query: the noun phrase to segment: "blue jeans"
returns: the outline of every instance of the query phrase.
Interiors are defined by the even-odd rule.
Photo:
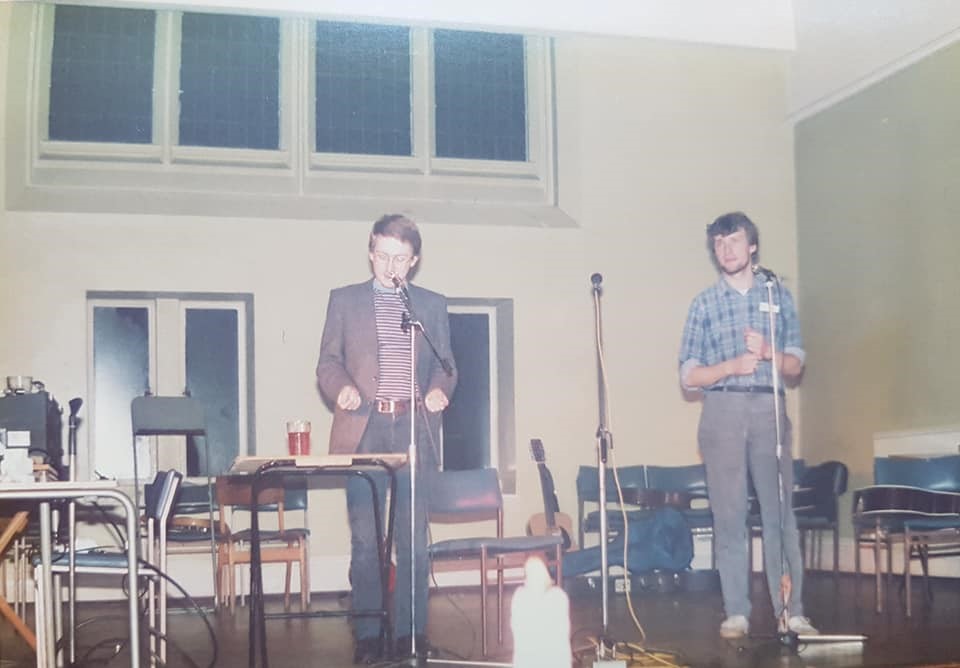
[[[792,584],[788,605],[789,616],[803,615],[802,590],[803,566],[795,515],[792,506],[793,468],[791,450],[791,426],[781,399],[780,403],[782,436],[781,471],[784,494],[781,508],[777,470],[776,429],[772,394],[759,394],[706,392],[698,432],[699,447],[706,467],[709,499],[714,519],[715,546],[726,616],[739,615],[750,616],[751,606],[748,593],[748,532],[747,528],[748,500],[747,474],[749,470],[761,509],[765,572],[775,616],[779,616],[784,608],[780,593],[780,582],[782,573],[780,515],[783,511],[783,556]]]
[[[427,496],[426,472],[436,468],[433,450],[428,446],[418,448],[418,473],[416,481],[416,519],[414,547],[411,551],[410,516],[410,467],[405,466],[397,471],[397,493],[394,532],[396,551],[396,578],[393,598],[392,619],[395,637],[409,635],[411,631],[411,572],[410,555],[413,554],[416,571],[414,594],[416,614],[415,633],[423,634],[426,627],[428,583],[426,504]],[[373,504],[369,483],[362,477],[353,475],[347,480],[346,491],[349,523],[351,528],[351,557],[350,576],[352,591],[352,606],[354,610],[371,610],[381,607],[381,586],[374,521]],[[395,416],[373,412],[357,450],[362,453],[407,452],[410,441],[410,414]],[[353,631],[356,639],[374,638],[379,634],[380,627],[376,616],[353,617]],[[376,483],[384,532],[387,519],[385,515],[388,475],[381,471],[372,471],[371,476]],[[427,443],[426,426],[423,420],[418,420],[417,441]]]

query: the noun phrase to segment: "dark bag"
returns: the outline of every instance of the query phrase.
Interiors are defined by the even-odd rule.
[[[694,555],[692,533],[680,511],[667,507],[652,511],[647,515],[629,522],[627,559],[629,572],[636,573],[658,569],[679,571],[689,568]],[[601,569],[601,559],[600,546],[570,551],[563,555],[562,569],[565,577],[580,575]],[[608,545],[608,566],[623,566],[623,536],[620,535]]]

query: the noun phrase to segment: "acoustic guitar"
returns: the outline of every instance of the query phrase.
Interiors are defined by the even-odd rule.
[[[545,512],[535,514],[528,520],[527,529],[527,535],[558,535],[562,537],[562,549],[565,551],[571,548],[572,521],[569,516],[559,511],[559,503],[555,490],[553,478],[546,464],[544,448],[541,439],[530,439],[530,450],[533,460],[537,463]]]
[[[941,491],[902,485],[875,485],[854,491],[854,513],[860,515],[890,514],[923,517],[938,517],[960,515],[960,493]]]

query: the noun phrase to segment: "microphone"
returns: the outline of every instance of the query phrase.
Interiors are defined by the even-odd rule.
[[[599,290],[603,279],[601,273],[593,273],[590,278],[594,290]]]
[[[395,286],[396,294],[400,295],[404,301],[409,302],[410,298],[405,282],[401,278],[395,274],[391,274],[391,279]]]
[[[755,275],[761,276],[770,281],[777,282],[779,279],[776,273],[771,270],[760,265],[753,265],[752,270]]]

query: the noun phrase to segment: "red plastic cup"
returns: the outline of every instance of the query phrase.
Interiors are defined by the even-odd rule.
[[[309,421],[303,420],[287,421],[288,445],[288,450],[290,455],[294,456],[310,454],[310,435],[311,425]]]

